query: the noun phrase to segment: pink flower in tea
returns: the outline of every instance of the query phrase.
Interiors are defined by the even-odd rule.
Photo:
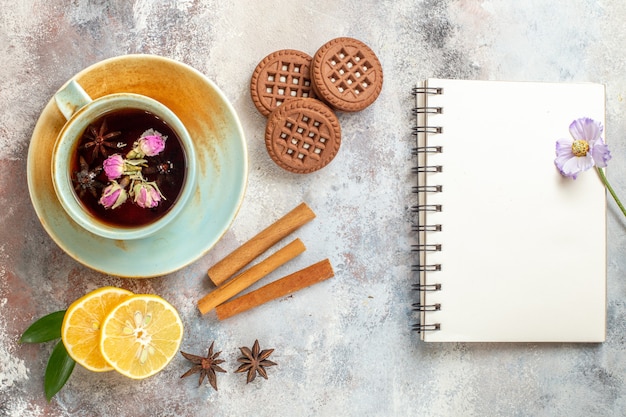
[[[115,209],[121,205],[127,200],[128,196],[123,184],[118,183],[117,181],[113,180],[108,186],[104,188],[103,192],[99,201],[99,203],[107,209]]]
[[[134,176],[141,172],[142,168],[146,163],[146,159],[133,159],[129,160],[125,159],[119,154],[114,154],[106,159],[103,163],[103,169],[108,179],[113,180],[117,179],[124,175]]]
[[[123,175],[124,171],[125,162],[122,156],[118,154],[115,154],[108,157],[103,163],[103,168],[108,179],[110,180],[114,180],[119,178]]]
[[[138,145],[143,153],[147,156],[154,156],[158,154],[164,150],[165,146],[165,141],[162,136],[158,135],[152,135],[150,136],[146,136],[139,139]]]
[[[156,156],[164,150],[167,137],[162,135],[157,131],[153,129],[149,129],[144,132],[138,140],[134,142],[133,148],[129,153],[128,157],[131,159],[142,158],[145,156]]]
[[[161,193],[155,182],[137,181],[132,185],[131,193],[134,203],[143,208],[153,208],[157,206],[164,197]]]

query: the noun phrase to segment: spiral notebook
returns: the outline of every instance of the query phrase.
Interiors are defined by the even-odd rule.
[[[547,83],[428,79],[414,88],[415,104],[415,184],[415,264],[413,268],[419,300],[414,306],[418,322],[414,326],[425,342],[603,342],[606,330],[606,192],[596,172],[592,170],[580,174],[576,180],[562,177],[554,165],[556,140],[569,136],[569,124],[579,117],[589,117],[605,123],[605,90],[603,85],[587,83]]]

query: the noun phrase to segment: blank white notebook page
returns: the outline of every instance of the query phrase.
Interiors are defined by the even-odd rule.
[[[441,310],[422,313],[422,323],[440,323],[440,330],[422,332],[425,341],[449,341],[600,342],[605,340],[606,306],[606,193],[601,181],[593,169],[580,174],[576,180],[562,177],[554,165],[556,140],[569,136],[569,124],[579,117],[589,117],[604,123],[605,107],[604,85],[586,84],[444,80],[429,79],[426,86],[442,88],[442,95],[427,95],[427,107],[442,107],[442,113],[428,115],[427,126],[442,126],[442,133],[428,135],[428,146],[442,146],[441,154],[428,154],[427,164],[442,166],[442,172],[427,174],[427,185],[442,185],[442,192],[428,194],[428,204],[441,204],[442,211],[426,213],[428,224],[442,224],[442,231],[426,233],[426,244],[441,244],[441,251],[426,253],[426,264],[441,264],[441,270],[426,273],[426,283],[441,283],[441,290],[425,294],[427,304],[441,304]]]

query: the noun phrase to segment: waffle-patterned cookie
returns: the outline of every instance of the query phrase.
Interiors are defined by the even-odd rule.
[[[251,96],[254,104],[261,114],[268,116],[276,108],[287,100],[297,98],[315,98],[315,94],[312,89],[312,84],[310,76],[311,56],[303,52],[290,49],[284,49],[272,53],[264,58],[256,67],[251,79],[250,88]]]
[[[362,42],[353,38],[341,37],[329,41],[320,48],[313,57],[312,70],[311,76],[313,80],[314,90],[318,97],[326,101],[332,107],[340,111],[353,112],[363,110],[375,101],[381,91],[383,82],[383,74],[382,67],[375,53],[366,45]]]
[[[339,149],[341,141],[341,130],[339,122],[333,111],[317,99],[291,99],[270,113],[266,127],[265,140],[267,151],[274,162],[286,170],[295,173],[309,173],[320,169],[332,161]]]

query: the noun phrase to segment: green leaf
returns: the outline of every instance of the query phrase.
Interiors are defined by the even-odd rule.
[[[48,361],[44,378],[44,388],[46,397],[48,401],[64,386],[71,374],[76,363],[69,355],[62,341],[59,341],[53,350]]]
[[[50,341],[61,337],[61,330],[63,319],[65,314],[65,310],[61,310],[42,317],[29,326],[20,338],[19,343],[40,343]]]

